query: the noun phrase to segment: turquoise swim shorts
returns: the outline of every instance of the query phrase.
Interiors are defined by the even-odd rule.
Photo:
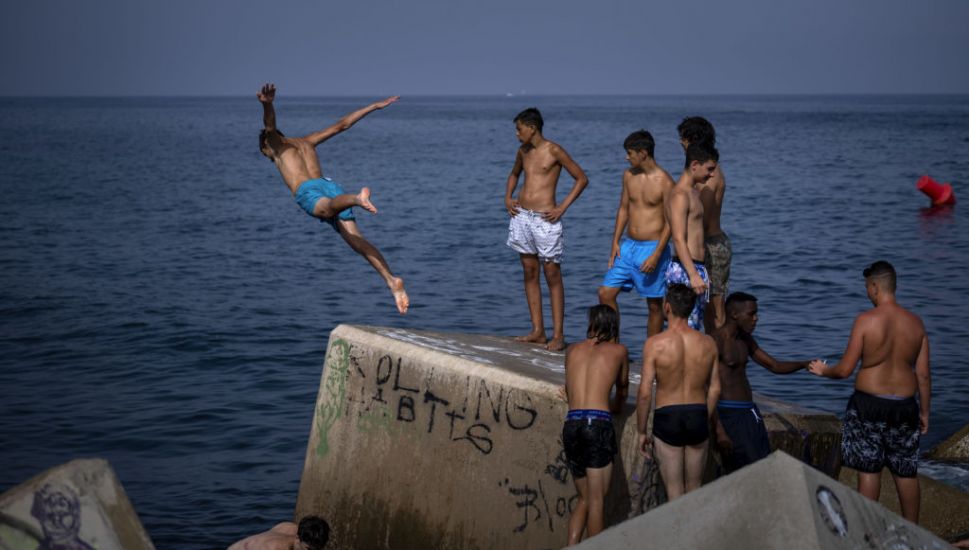
[[[297,203],[308,215],[313,216],[315,206],[320,198],[333,198],[346,192],[339,184],[327,178],[318,178],[305,181],[299,185],[294,196]],[[348,221],[353,221],[355,218],[351,208],[347,208],[334,217],[320,220],[330,223],[335,228],[337,219]]]

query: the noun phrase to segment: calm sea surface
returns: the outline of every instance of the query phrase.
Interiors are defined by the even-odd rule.
[[[511,118],[524,107],[539,106],[546,118],[545,134],[565,147],[589,174],[591,184],[566,216],[566,336],[575,341],[584,334],[584,314],[605,272],[624,162],[623,138],[643,126],[656,136],[658,162],[677,177],[683,160],[674,127],[686,115],[703,114],[715,124],[728,187],[722,222],[735,247],[731,287],[760,297],[759,341],[776,358],[839,358],[856,313],[868,307],[860,270],[876,258],[892,261],[899,272],[899,301],[924,317],[931,338],[934,391],[931,431],[922,441],[926,451],[969,421],[969,324],[969,214],[964,203],[944,212],[931,212],[913,184],[922,173],[953,183],[964,201],[969,201],[969,97],[491,97],[487,98],[410,98],[371,116],[319,149],[326,174],[353,190],[369,185],[380,215],[357,214],[361,227],[405,279],[413,302],[407,317],[398,316],[380,279],[328,227],[301,213],[270,163],[256,151],[262,111],[254,98],[184,99],[0,99],[0,492],[71,458],[97,456],[110,460],[158,548],[216,548],[292,516],[328,334],[339,322],[508,335],[525,333],[529,326],[517,255],[504,246],[508,224],[501,198],[517,145]],[[852,389],[850,381],[822,381],[802,372],[781,378],[751,365],[752,384],[762,393],[840,414]],[[277,102],[279,127],[290,136],[314,131],[375,98],[291,98],[282,91]],[[623,338],[638,359],[645,332],[645,304],[623,295]],[[969,487],[968,472],[929,465],[928,469]],[[572,181],[564,176],[560,198]]]

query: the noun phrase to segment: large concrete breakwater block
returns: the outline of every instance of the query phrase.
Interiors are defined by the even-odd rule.
[[[149,550],[154,548],[123,488],[107,461],[100,459],[78,459],[46,471],[7,491],[0,495],[0,548],[24,550],[55,548],[114,550]]]
[[[565,544],[568,516],[578,498],[565,462],[560,433],[567,405],[558,395],[564,380],[564,355],[502,337],[340,325],[330,335],[296,507],[297,519],[309,514],[322,514],[333,528],[331,543],[334,548],[560,548]],[[656,463],[644,461],[638,453],[634,402],[639,367],[635,367],[629,402],[616,421],[620,449],[607,502],[606,519],[610,526],[665,502]],[[773,444],[837,475],[838,418],[773,402],[761,402]]]
[[[936,460],[954,462],[969,462],[969,424],[967,424],[955,434],[937,446],[928,453],[928,457]]]
[[[641,516],[611,528],[575,547],[579,549],[685,549],[702,548],[711,550],[745,548],[805,550],[852,549],[943,549],[951,546],[925,529],[907,521],[848,487],[782,452],[776,452],[769,457],[730,475],[719,479]]]

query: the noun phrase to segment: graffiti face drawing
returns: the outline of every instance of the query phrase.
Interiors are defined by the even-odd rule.
[[[44,539],[40,547],[42,549],[72,550],[88,550],[93,548],[78,538],[80,527],[80,503],[76,492],[69,486],[56,482],[50,482],[43,485],[34,495],[34,500],[31,513],[41,525],[44,532]]]

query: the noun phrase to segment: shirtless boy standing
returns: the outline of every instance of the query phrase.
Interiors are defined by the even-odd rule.
[[[344,116],[334,125],[303,137],[286,137],[277,129],[273,104],[275,93],[275,85],[265,84],[256,96],[263,105],[264,129],[260,132],[259,144],[262,154],[273,161],[300,207],[309,215],[331,224],[336,229],[351,248],[366,259],[381,276],[391,291],[400,314],[406,313],[409,303],[402,278],[394,276],[382,254],[362,236],[351,209],[355,205],[374,213],[378,212],[370,200],[370,189],[364,186],[357,195],[346,193],[340,185],[322,176],[321,166],[315,148],[323,142],[348,129],[369,113],[387,106],[397,101],[399,97],[393,96]]]
[[[732,242],[720,226],[721,212],[726,186],[722,168],[719,164],[706,182],[698,186],[701,201],[704,208],[704,240],[706,256],[706,264],[710,281],[709,302],[710,307],[705,309],[704,324],[708,334],[725,322],[724,299],[726,295],[732,257]],[[715,146],[715,131],[711,123],[702,117],[695,116],[684,119],[678,127],[680,142],[684,150],[692,143],[705,143],[711,147]]]
[[[327,544],[329,537],[329,526],[326,521],[317,516],[306,516],[300,522],[298,526],[291,522],[285,522],[278,524],[269,531],[250,536],[231,545],[227,550],[322,550]]]
[[[807,367],[810,361],[778,361],[761,348],[752,335],[758,323],[758,311],[757,298],[747,293],[734,292],[726,300],[726,322],[711,334],[717,344],[721,393],[717,406],[716,435],[725,473],[730,473],[769,455],[770,445],[767,432],[758,407],[752,400],[752,391],[747,375],[747,365],[750,358],[774,374],[788,374]]]
[[[858,315],[853,325],[846,351],[839,362],[831,367],[820,361],[812,361],[808,369],[816,375],[839,379],[850,376],[860,361],[862,366],[855,380],[855,392],[849,400],[844,420],[841,451],[844,465],[858,471],[858,492],[877,502],[880,493],[881,470],[887,465],[894,478],[903,517],[915,523],[919,522],[920,488],[917,472],[920,434],[927,433],[929,425],[931,386],[928,339],[921,319],[898,304],[895,297],[896,273],[892,265],[884,261],[877,261],[863,271],[868,297],[875,307]]]
[[[568,546],[578,544],[585,527],[589,538],[603,530],[604,497],[610,484],[613,458],[618,449],[611,413],[620,412],[626,399],[628,388],[628,352],[626,347],[616,342],[619,332],[619,317],[617,312],[608,306],[601,304],[590,308],[587,339],[568,348],[565,361],[566,377],[566,395],[569,407],[562,434],[566,456],[579,496],[578,502],[569,519]],[[609,396],[614,385],[616,389],[615,397],[610,404]]]
[[[695,292],[686,285],[674,284],[669,287],[664,304],[664,311],[668,319],[667,330],[646,341],[643,351],[643,364],[637,404],[637,421],[640,438],[640,451],[649,460],[655,453],[669,501],[700,487],[706,459],[710,423],[719,395],[719,378],[717,372],[717,349],[713,339],[691,328],[687,321],[697,299]],[[656,383],[656,407],[653,423],[652,436],[647,435],[654,379]]]
[[[709,281],[704,263],[705,257],[704,232],[704,210],[698,187],[707,181],[717,168],[718,154],[714,147],[706,144],[691,143],[686,149],[685,170],[674,187],[666,206],[666,216],[670,226],[675,255],[666,272],[667,284],[685,284],[692,288],[697,295],[694,307],[688,318],[689,326],[695,330],[702,330]]]
[[[576,200],[588,183],[585,173],[561,146],[544,138],[542,134],[543,118],[536,108],[528,108],[514,118],[517,137],[522,144],[517,152],[514,165],[508,178],[504,205],[511,217],[507,245],[519,253],[523,271],[525,293],[533,329],[529,334],[517,338],[518,341],[546,344],[546,348],[553,351],[564,350],[564,290],[560,267],[563,250],[562,224],[560,220],[569,206]],[[547,340],[544,326],[539,275],[541,263],[549,289],[553,322],[553,336],[551,342]],[[562,167],[576,180],[574,186],[563,202],[556,204],[556,188]],[[516,200],[513,196],[523,169],[525,173],[524,184]]]
[[[671,176],[657,164],[654,158],[655,139],[645,129],[629,134],[623,145],[631,167],[623,173],[621,198],[616,218],[608,271],[598,291],[599,301],[619,311],[617,298],[620,291],[628,291],[634,288],[641,297],[646,298],[649,310],[647,338],[661,332],[663,325],[662,302],[665,291],[665,274],[670,261],[669,243],[670,231],[664,212],[664,205],[674,185]],[[621,239],[625,231],[628,238]]]

